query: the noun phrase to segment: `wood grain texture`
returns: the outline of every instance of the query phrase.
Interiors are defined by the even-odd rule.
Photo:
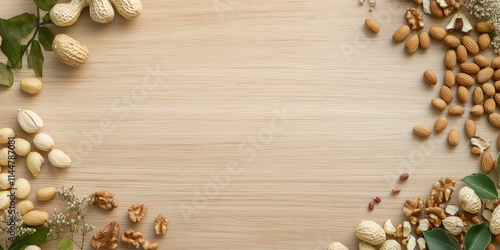
[[[458,179],[480,169],[479,158],[471,154],[463,127],[472,103],[466,104],[466,115],[449,118],[448,129],[425,140],[412,135],[412,126],[424,125],[430,128],[441,114],[432,108],[430,101],[437,96],[443,83],[445,46],[433,39],[427,51],[419,50],[411,56],[406,54],[403,43],[392,43],[392,33],[405,23],[404,11],[414,3],[408,1],[380,0],[376,11],[370,13],[367,6],[358,6],[358,1],[318,1],[276,0],[229,1],[223,0],[157,1],[143,0],[144,13],[138,20],[128,21],[118,15],[106,25],[94,23],[85,10],[75,26],[53,29],[58,33],[66,33],[90,47],[91,57],[86,65],[75,69],[63,65],[50,53],[45,53],[44,88],[38,96],[28,96],[20,91],[19,80],[34,74],[27,68],[15,71],[15,85],[9,89],[0,89],[2,125],[17,128],[15,117],[17,108],[33,109],[46,121],[43,131],[52,135],[58,148],[68,153],[75,161],[74,167],[62,170],[45,164],[38,178],[29,177],[22,157],[18,162],[18,177],[28,177],[34,190],[49,185],[76,185],[79,193],[86,194],[101,190],[113,192],[121,205],[111,213],[92,208],[89,220],[99,230],[112,220],[120,221],[122,233],[129,228],[143,232],[146,239],[158,241],[162,249],[323,249],[332,241],[341,241],[351,249],[358,248],[354,230],[359,219],[372,219],[381,223],[390,217],[395,224],[403,221],[402,204],[406,198],[429,195],[431,185],[440,177],[447,176]],[[35,8],[30,0],[2,2],[1,17],[7,17]],[[128,222],[127,208],[138,201],[150,207],[147,217],[135,226]],[[472,118],[478,123],[478,135],[496,141],[498,130],[491,126],[485,116]],[[163,213],[171,220],[166,237],[156,237],[152,227],[155,215]],[[365,18],[375,18],[381,24],[381,32],[375,36],[364,28]],[[462,142],[456,147],[447,146],[447,132],[453,128],[459,131]],[[431,68],[438,76],[437,87],[424,83],[422,72]],[[446,21],[425,16],[426,30],[433,25],[445,26]],[[375,194],[384,200],[371,212],[366,208]],[[395,179],[403,172],[410,172],[410,179],[404,184]],[[49,210],[62,204],[51,202],[35,206]],[[227,3],[231,7],[219,12],[213,3]],[[390,195],[394,185],[404,190],[396,196]],[[482,51],[489,59],[493,56],[490,51]],[[498,149],[492,146],[491,155],[497,155]],[[52,241],[46,249],[56,246]],[[19,136],[32,138],[20,132]],[[28,198],[34,200],[34,191]]]

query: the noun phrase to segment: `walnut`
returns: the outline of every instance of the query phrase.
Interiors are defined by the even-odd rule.
[[[159,244],[156,242],[154,242],[144,241],[142,245],[143,249],[146,250],[155,250],[159,248]]]
[[[128,247],[134,247],[137,249],[139,248],[144,241],[142,233],[138,232],[136,232],[133,230],[130,229],[125,232],[125,233],[121,235],[121,239],[122,243]]]
[[[461,8],[461,5],[460,0],[438,0],[436,1],[440,4],[439,5],[443,10],[445,16],[449,16],[452,12]]]
[[[406,200],[404,206],[403,211],[408,219],[409,219],[411,224],[415,225],[418,221],[420,217],[423,210],[424,204],[423,199],[421,198],[412,198],[414,199],[410,199]]]
[[[442,220],[446,218],[447,217],[445,212],[443,208],[441,207],[428,207],[424,209],[427,215],[426,217],[432,225],[436,228],[440,227],[442,223]]]
[[[165,235],[167,231],[167,226],[169,222],[170,221],[166,218],[165,218],[163,214],[161,214],[155,219],[154,226],[154,227],[156,235]]]
[[[464,225],[462,232],[465,234],[469,228],[473,226],[473,225],[480,224],[481,222],[481,221],[477,215],[471,214],[467,212],[459,212],[458,215],[462,220]]]
[[[444,177],[440,179],[433,185],[431,196],[433,196],[435,200],[435,202],[439,204],[445,201],[449,201],[452,193],[454,192],[455,188],[455,181],[452,179],[448,177]]]
[[[117,221],[113,221],[108,225],[104,228],[104,229],[100,231],[95,235],[93,237],[91,241],[91,246],[96,249],[101,250],[99,249],[108,250],[116,250],[118,247],[118,242],[117,244],[119,233],[119,225]]]
[[[118,207],[118,203],[116,199],[112,198],[115,196],[111,193],[106,191],[99,191],[101,192],[96,192],[89,197],[94,199],[94,205],[102,209],[107,211],[112,210],[117,207]]]
[[[410,25],[411,29],[416,30],[420,30],[424,28],[423,15],[418,9],[414,8],[411,8],[407,10],[406,15],[407,20]]]
[[[142,204],[137,203],[133,205],[128,209],[128,216],[131,221],[135,223],[138,222],[140,222],[145,216],[147,212],[147,208],[146,206]]]

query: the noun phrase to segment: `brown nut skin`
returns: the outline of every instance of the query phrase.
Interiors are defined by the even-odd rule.
[[[111,193],[106,191],[101,191],[93,193],[93,194],[89,197],[94,199],[94,205],[106,211],[113,210],[113,209],[118,207],[118,201],[112,197],[114,197],[115,196]]]
[[[103,250],[116,250],[118,247],[118,243],[117,243],[119,235],[119,225],[117,221],[113,221],[108,225],[104,228],[104,229],[100,231],[95,235],[93,237],[91,241],[91,245],[94,249]]]
[[[167,231],[167,226],[169,222],[169,220],[162,214],[161,214],[157,216],[154,223],[154,227],[156,235],[165,235]]]
[[[128,210],[128,216],[131,222],[135,222],[133,223],[139,222],[144,218],[147,212],[147,207],[143,204],[135,203],[137,204],[132,205]]]

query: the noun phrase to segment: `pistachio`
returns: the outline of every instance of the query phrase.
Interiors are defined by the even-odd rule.
[[[15,132],[10,128],[1,128],[0,131],[0,143],[8,143],[9,139],[9,137],[13,137],[15,136]]]
[[[459,31],[467,34],[471,32],[473,28],[466,16],[461,13],[458,13],[454,15],[449,23],[445,28],[449,31]]]
[[[9,181],[9,174],[7,173],[0,173],[0,189],[6,190],[12,187],[12,183],[10,179]]]
[[[0,166],[8,166],[9,159],[9,155],[14,154],[7,148],[2,148],[0,151]]]
[[[26,156],[31,150],[31,145],[27,140],[20,138],[15,138],[15,145],[14,143],[15,148],[13,149],[16,154],[20,156]]]
[[[43,120],[34,112],[30,110],[28,110],[18,109],[17,117],[19,125],[20,125],[22,129],[28,133],[34,133],[39,131],[39,129],[43,127]]]
[[[33,176],[33,177],[37,177],[38,173],[39,173],[40,169],[44,162],[44,158],[43,157],[40,153],[36,152],[30,152],[27,157],[27,159],[26,163],[29,170]]]
[[[48,155],[48,158],[51,164],[57,167],[61,168],[65,168],[71,166],[71,160],[63,151],[57,149],[51,150]]]
[[[36,192],[36,196],[39,201],[48,201],[54,198],[57,193],[57,191],[56,187],[47,187],[40,189]]]
[[[53,149],[55,145],[53,140],[50,135],[49,135],[45,133],[39,133],[34,137],[33,142],[37,148],[43,151],[49,151]]]
[[[15,193],[15,197],[21,199],[22,199],[26,198],[29,194],[31,190],[31,188],[29,182],[24,178],[20,178],[16,180],[14,185],[13,185],[12,189]]]
[[[26,200],[19,202],[15,205],[15,209],[19,211],[21,215],[22,216],[27,213],[33,210],[34,208],[34,203],[29,200]]]
[[[4,210],[8,208],[11,201],[10,196],[10,191],[0,191],[0,210]]]

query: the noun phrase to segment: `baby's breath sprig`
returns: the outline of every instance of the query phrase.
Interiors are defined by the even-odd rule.
[[[495,27],[495,31],[491,35],[491,41],[492,39],[491,45],[494,49],[495,53],[500,54],[500,4],[498,0],[469,0],[465,2],[465,7],[469,9],[471,14],[477,18],[481,19],[490,23]]]
[[[57,190],[57,194],[61,200],[67,203],[67,213],[61,213],[54,209],[54,219],[46,221],[45,226],[50,228],[48,239],[53,240],[60,239],[64,236],[68,235],[73,243],[80,249],[83,249],[85,241],[85,236],[95,228],[94,226],[85,222],[85,218],[87,215],[86,209],[92,205],[94,201],[93,199],[87,196],[79,197],[73,192],[74,186],[68,188],[64,186]],[[75,236],[81,234],[81,241],[79,242],[75,241]]]

